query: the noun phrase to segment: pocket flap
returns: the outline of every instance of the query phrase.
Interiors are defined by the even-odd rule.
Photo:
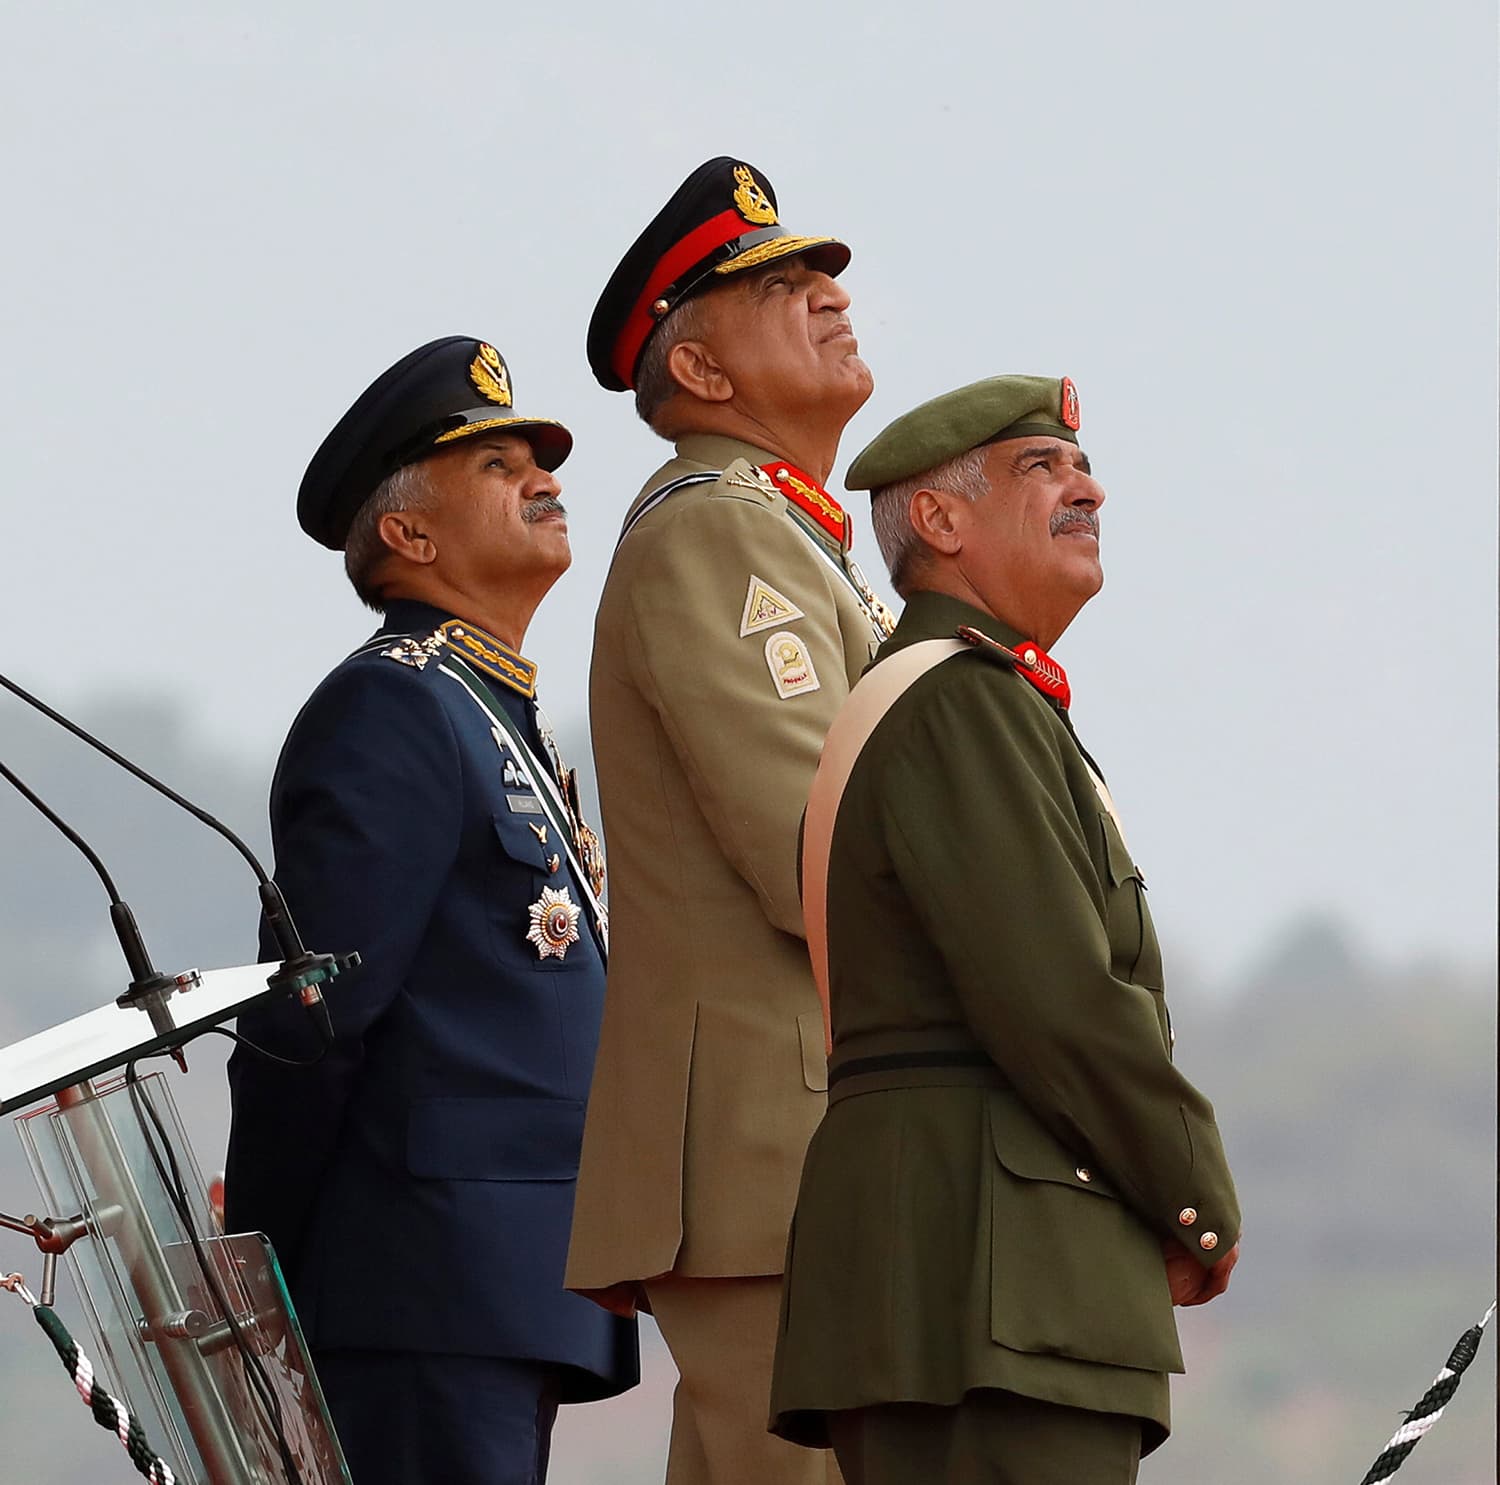
[[[1110,880],[1118,888],[1131,878],[1139,878],[1140,874],[1118,829],[1108,812],[1101,810],[1099,814],[1100,825],[1104,836]]]
[[[1095,1195],[1117,1199],[1117,1193],[1103,1175],[1092,1168],[1087,1159],[1072,1155],[1012,1094],[998,1093],[990,1100],[990,1127],[995,1153],[1001,1165],[1012,1174],[1023,1179],[1052,1182]]]
[[[552,855],[563,855],[563,844],[555,839],[556,833],[544,813],[513,813],[498,810],[493,816],[495,833],[504,852],[514,860],[543,873],[548,872],[548,858]]]
[[[408,1170],[414,1176],[431,1179],[564,1181],[576,1179],[584,1124],[584,1105],[577,1100],[521,1097],[440,1097],[415,1100],[409,1109],[406,1158]]]

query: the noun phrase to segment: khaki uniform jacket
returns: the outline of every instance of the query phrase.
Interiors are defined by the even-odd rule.
[[[660,1275],[743,1276],[779,1273],[805,1145],[825,1106],[826,1071],[821,1014],[805,946],[797,880],[797,829],[826,729],[876,647],[871,621],[837,566],[847,563],[848,521],[842,547],[806,523],[753,469],[775,456],[723,437],[689,436],[644,488],[630,512],[665,483],[707,469],[723,476],[674,492],[631,527],[615,555],[598,610],[590,685],[591,729],[610,870],[611,949],[601,1042],[590,1094],[567,1275],[568,1286],[585,1292]],[[791,634],[811,670],[778,677],[789,655],[783,636]],[[747,612],[757,582],[774,593]]]
[[[892,704],[855,762],[835,817],[828,871],[827,920],[833,1063],[936,1045],[968,1045],[989,1058],[990,1087],[940,1066],[838,1077],[827,1117],[810,1144],[791,1238],[772,1409],[774,1431],[804,1443],[826,1443],[824,1412],[898,1401],[956,1405],[971,1388],[1000,1388],[1059,1404],[1142,1417],[1147,1449],[1162,1441],[1169,1425],[1167,1374],[1182,1367],[1160,1244],[1174,1238],[1206,1266],[1227,1254],[1239,1234],[1239,1208],[1210,1103],[1174,1068],[1160,954],[1139,871],[1093,779],[1065,712],[992,654],[976,649],[941,661]],[[970,625],[1013,648],[1022,638],[985,614],[949,597],[913,594],[886,653]]]

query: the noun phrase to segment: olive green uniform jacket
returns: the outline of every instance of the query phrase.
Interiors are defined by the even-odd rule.
[[[590,685],[591,727],[610,872],[611,949],[602,1037],[589,1101],[567,1276],[568,1286],[587,1292],[663,1274],[742,1276],[780,1273],[803,1154],[825,1106],[826,1071],[821,1014],[805,946],[797,881],[798,823],[828,724],[875,650],[875,634],[858,598],[833,565],[847,562],[845,547],[812,530],[754,470],[774,456],[728,438],[689,435],[678,444],[678,456],[651,477],[630,512],[668,481],[710,469],[723,477],[676,491],[632,526],[615,555],[598,610]],[[783,699],[766,652],[778,634],[794,635],[812,668]],[[755,581],[768,585],[796,617],[760,619],[745,611]]]
[[[1240,1231],[1237,1201],[1210,1103],[1173,1067],[1160,953],[1139,872],[1095,785],[1066,713],[992,653],[976,649],[945,659],[914,683],[878,723],[854,765],[835,817],[828,874],[828,960],[835,1071],[846,1058],[932,1045],[973,1046],[999,1069],[988,1088],[936,1068],[842,1079],[807,1155],[789,1250],[772,1410],[773,1431],[803,1443],[825,1444],[824,1412],[898,1401],[956,1405],[971,1388],[1000,1388],[1058,1404],[1141,1416],[1147,1449],[1164,1439],[1169,1425],[1167,1373],[1183,1369],[1162,1257],[1162,1239],[1178,1240],[1206,1266],[1227,1254]],[[969,624],[1010,647],[1023,639],[991,617],[944,595],[915,593],[882,655]]]

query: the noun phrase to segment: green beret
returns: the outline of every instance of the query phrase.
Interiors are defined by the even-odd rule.
[[[984,379],[930,400],[889,424],[853,461],[845,478],[845,489],[874,491],[927,471],[986,443],[1043,434],[1077,444],[1076,431],[1080,425],[1078,396],[1071,379],[1008,374]]]

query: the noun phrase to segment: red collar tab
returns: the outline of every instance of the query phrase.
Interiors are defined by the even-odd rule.
[[[1070,708],[1071,690],[1064,669],[1043,650],[1030,641],[1023,641],[1013,650],[973,627],[965,625],[958,629],[957,636],[968,644],[996,653],[1045,696],[1056,701],[1065,709]]]
[[[821,485],[804,471],[785,461],[779,460],[760,466],[775,488],[842,547],[846,547],[852,527],[849,515]]]

